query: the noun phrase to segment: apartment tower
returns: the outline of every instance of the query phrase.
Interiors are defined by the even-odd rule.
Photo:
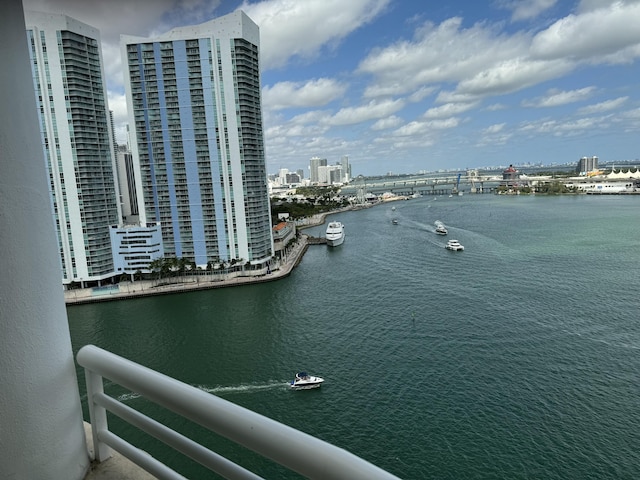
[[[236,12],[196,26],[180,27],[154,38],[122,36],[121,41],[129,118],[132,127],[131,146],[135,170],[140,220],[142,224],[160,222],[165,255],[187,258],[202,266],[212,261],[243,260],[258,268],[268,263],[273,255],[273,247],[262,123],[259,58],[259,28],[244,12]]]
[[[52,214],[57,232],[58,248],[61,260],[63,284],[91,282],[95,284],[114,275],[109,226],[118,223],[120,216],[110,115],[107,103],[105,83],[98,30],[64,15],[26,11],[25,17],[32,72],[38,111],[43,154],[49,182]]]

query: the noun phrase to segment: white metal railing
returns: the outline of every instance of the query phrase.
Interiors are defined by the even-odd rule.
[[[81,347],[77,355],[77,361],[85,370],[90,418],[96,460],[100,462],[110,457],[112,448],[160,479],[183,479],[184,477],[148,454],[109,431],[107,420],[107,410],[227,479],[259,479],[260,477],[192,440],[105,394],[103,387],[103,377],[118,384],[171,411],[309,478],[326,479],[373,480],[398,478],[353,454],[316,438],[150,369],[92,345]]]

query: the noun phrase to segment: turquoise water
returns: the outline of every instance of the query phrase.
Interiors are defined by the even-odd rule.
[[[640,261],[640,198],[633,196],[564,196],[558,197],[467,195],[460,197],[425,197],[332,216],[346,225],[346,241],[341,247],[311,246],[290,277],[272,283],[117,302],[68,307],[74,352],[86,343],[99,346],[346,449],[405,479],[603,479],[640,478],[640,385],[640,327],[637,320]],[[267,478],[299,478],[266,461],[151,405],[114,385],[106,384],[109,393],[213,447]],[[112,427],[191,478],[212,478],[209,473],[113,418]],[[286,384],[300,368],[327,378],[321,389],[292,393]],[[443,248],[447,238],[459,239],[466,251],[452,253]],[[435,234],[434,221],[442,220],[450,232],[446,238]],[[324,225],[308,231],[321,237]]]

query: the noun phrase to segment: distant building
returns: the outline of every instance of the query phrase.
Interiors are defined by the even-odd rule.
[[[138,216],[139,212],[138,208],[134,168],[132,155],[126,145],[119,145],[117,151],[117,169],[121,208],[124,219],[131,220]]]
[[[190,259],[201,267],[212,261],[244,260],[257,267],[268,263],[273,255],[273,244],[264,145],[261,104],[258,26],[242,11],[235,12],[199,25],[180,27],[151,39],[122,35],[121,42],[130,125],[132,129],[131,147],[136,171],[136,183],[141,224],[161,222],[165,254]]]
[[[581,157],[576,168],[576,172],[581,175],[585,175],[590,172],[598,170],[598,156],[593,156],[591,157]]]
[[[156,259],[164,256],[160,223],[142,225],[127,225],[111,226],[110,231],[114,253],[113,255],[116,274],[133,274],[139,271],[146,273],[151,272],[148,268],[151,262]]]
[[[502,185],[509,187],[513,187],[518,185],[518,181],[520,176],[520,174],[516,168],[511,165],[503,171],[503,176]]]
[[[113,135],[101,54],[100,36],[97,29],[64,15],[25,11],[25,21],[40,125],[44,163],[48,174],[52,214],[57,234],[63,284],[91,282],[99,283],[114,276],[109,227],[120,222],[121,214],[118,193]]]
[[[274,249],[275,255],[279,258],[283,258],[287,244],[296,237],[296,228],[294,222],[283,221],[273,227]]]
[[[319,175],[319,171],[320,167],[327,167],[327,159],[322,159],[318,157],[313,157],[310,161],[310,181],[313,185],[313,183],[321,183]]]
[[[340,163],[342,168],[342,177],[341,182],[345,183],[349,183],[352,179],[351,166],[349,162],[349,157],[347,156],[343,156]]]

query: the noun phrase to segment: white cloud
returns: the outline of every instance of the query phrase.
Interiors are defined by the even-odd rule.
[[[526,20],[537,17],[543,12],[551,8],[556,4],[557,0],[505,0],[497,4],[501,7],[512,11],[512,21],[517,21]]]
[[[617,109],[627,102],[629,98],[628,96],[625,96],[591,105],[582,108],[578,110],[578,113],[582,115],[590,115],[595,113],[599,113],[613,110]]]
[[[379,120],[372,125],[371,129],[375,131],[384,130],[388,129],[395,128],[402,124],[403,120],[395,115],[392,115],[388,117]]]
[[[385,48],[374,49],[358,66],[358,73],[372,75],[376,82],[366,90],[365,96],[372,97],[376,95],[404,94],[426,85],[462,81],[491,65],[525,54],[528,48],[528,43],[525,36],[517,34],[511,36],[501,35],[495,28],[482,24],[477,24],[467,29],[462,29],[462,18],[449,18],[437,26],[429,22],[416,29],[414,41],[399,41]]]
[[[371,120],[379,119],[397,112],[404,107],[405,102],[401,100],[387,100],[379,101],[372,100],[368,104],[357,107],[349,107],[339,110],[334,116],[327,120],[328,124],[334,126],[347,125],[360,123]]]
[[[474,108],[479,102],[472,102],[470,103],[448,103],[441,105],[437,107],[431,108],[424,113],[423,117],[426,119],[438,119],[451,117]]]
[[[323,106],[344,95],[347,86],[332,79],[324,78],[320,78],[303,83],[299,82],[281,82],[269,87],[269,86],[263,88],[262,97],[264,107],[276,110],[295,107],[316,107]]]
[[[555,59],[560,58],[589,59],[593,62],[603,61],[614,62],[627,62],[637,57],[640,52],[637,47],[640,43],[640,12],[640,2],[622,2],[618,1],[593,10],[587,11],[581,14],[571,14],[557,21],[547,29],[537,34],[534,38],[531,45],[531,56],[540,59]]]
[[[504,128],[506,124],[505,123],[501,123],[499,124],[495,124],[490,126],[483,130],[484,135],[485,134],[495,134],[501,132]]]
[[[522,102],[523,106],[532,107],[554,107],[585,100],[590,97],[596,89],[596,88],[592,86],[580,89],[568,91],[560,91],[556,89],[552,89],[548,91],[546,96],[530,101],[526,101]]]
[[[244,2],[241,8],[260,28],[261,42],[261,60],[263,69],[279,68],[287,64],[293,56],[308,61],[315,58],[325,49],[335,47],[351,33],[376,18],[389,4],[391,0],[307,0],[303,1],[293,0],[269,0],[256,3]]]

